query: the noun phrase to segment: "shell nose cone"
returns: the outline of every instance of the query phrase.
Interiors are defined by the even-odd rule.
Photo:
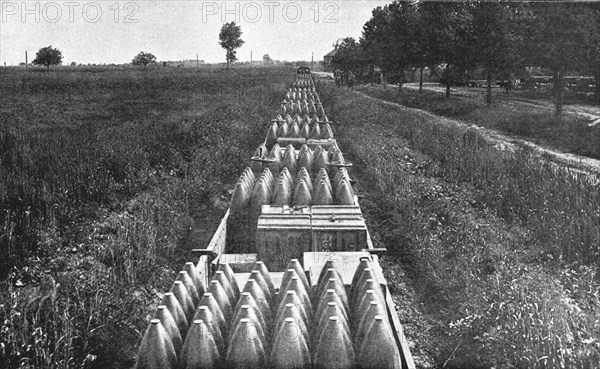
[[[344,329],[339,317],[335,316],[331,316],[320,335],[318,341],[314,357],[314,368],[323,369],[327,368],[350,369],[354,367],[355,361],[355,356],[350,339]]]
[[[175,320],[165,305],[159,305],[156,310],[154,315],[154,319],[159,319],[163,327],[167,333],[170,338],[176,353],[182,352],[183,341],[179,329]]]
[[[200,305],[194,317],[194,321],[198,320],[202,320],[207,327],[212,337],[216,344],[218,350],[220,354],[225,354],[225,343],[221,329],[213,314],[208,306]]]
[[[188,271],[182,270],[178,275],[176,280],[182,282],[182,283],[186,288],[192,300],[193,304],[194,308],[195,307],[199,304],[200,298],[198,294],[198,291],[194,282],[187,272]]]
[[[184,311],[181,305],[173,293],[169,292],[164,294],[164,296],[161,304],[166,306],[169,311],[174,319],[179,329],[182,339],[187,334],[188,326],[188,321]]]
[[[311,364],[309,349],[306,341],[299,325],[295,319],[290,317],[285,319],[276,334],[272,349],[270,362],[272,369],[309,369]]]
[[[220,366],[221,359],[217,347],[216,343],[210,330],[203,320],[194,320],[191,326],[182,351],[180,356],[180,368],[216,368]]]
[[[307,184],[303,178],[298,184],[294,193],[293,202],[293,206],[312,206],[312,198],[310,190]]]
[[[177,357],[172,343],[166,331],[162,325],[159,319],[152,319],[150,324],[143,338],[138,355],[137,364],[137,369],[168,369],[175,368],[177,364]]]
[[[185,314],[187,321],[191,322],[195,311],[195,307],[191,297],[187,288],[180,280],[176,280],[173,284],[170,290],[179,302]]]
[[[196,287],[196,290],[199,298],[201,296],[206,292],[206,287],[202,278],[194,263],[190,262],[187,262],[184,267],[184,269],[188,274]]]
[[[256,330],[255,326],[250,320],[243,318],[239,323],[234,332],[230,341],[226,357],[227,367],[250,369],[261,369],[265,367],[266,363],[266,358],[264,348]]]
[[[389,325],[386,319],[380,315],[375,316],[368,329],[364,340],[361,346],[358,356],[358,364],[361,368],[370,369],[402,369],[401,358],[399,352]]]

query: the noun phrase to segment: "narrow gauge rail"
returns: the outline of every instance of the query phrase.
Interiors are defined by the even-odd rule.
[[[256,150],[234,189],[230,206],[208,246],[199,250],[199,261],[186,264],[156,310],[141,343],[136,364],[137,369],[173,368],[415,368],[389,289],[378,260],[379,254],[386,250],[373,247],[349,174],[352,165],[345,160],[337,144],[308,68],[299,68],[296,78],[288,90],[263,142]]]

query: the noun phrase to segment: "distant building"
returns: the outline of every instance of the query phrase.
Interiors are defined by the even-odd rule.
[[[206,64],[204,60],[191,59],[187,59],[189,60],[173,61],[167,61],[163,62],[163,66],[188,67],[195,67]]]
[[[323,64],[326,67],[332,66],[331,65],[333,58],[337,52],[337,50],[335,49],[324,55]]]

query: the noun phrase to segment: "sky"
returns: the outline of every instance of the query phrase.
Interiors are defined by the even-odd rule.
[[[139,51],[151,52],[160,61],[194,59],[198,58],[209,63],[224,62],[226,52],[218,45],[218,34],[224,22],[234,21],[241,26],[244,45],[237,50],[238,61],[259,60],[267,53],[274,60],[310,60],[313,52],[315,61],[322,60],[324,54],[332,50],[336,40],[345,37],[360,38],[363,24],[370,19],[373,8],[387,4],[392,1],[368,0],[357,1],[347,0],[330,1],[326,0],[262,1],[243,0],[239,1],[171,0],[135,0],[131,1],[109,0],[56,0],[52,1],[18,0],[0,0],[0,64],[15,65],[25,61],[25,50],[31,63],[40,48],[51,45],[62,51],[63,64],[78,63],[129,63]]]

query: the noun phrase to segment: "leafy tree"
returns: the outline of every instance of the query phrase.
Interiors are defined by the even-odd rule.
[[[148,64],[156,63],[156,57],[152,54],[141,51],[140,53],[136,55],[132,61],[132,64],[137,66],[139,65],[143,65],[145,69]]]
[[[31,63],[35,65],[46,66],[48,70],[50,66],[57,65],[61,65],[63,57],[61,51],[56,48],[52,48],[52,46],[49,46],[42,48],[37,52],[36,57]]]
[[[368,69],[371,76],[371,82],[373,81],[375,68],[377,67],[381,68],[387,56],[386,52],[389,48],[390,41],[388,38],[389,33],[388,32],[390,20],[390,14],[388,10],[388,6],[373,9],[371,19],[365,23],[360,41],[360,43],[364,51],[364,61]]]
[[[337,51],[332,60],[332,64],[336,70],[338,69],[345,73],[354,73],[359,78],[361,78],[364,72],[365,67],[364,54],[363,50],[359,43],[352,37],[347,37],[336,42],[335,47]]]
[[[404,70],[412,65],[417,55],[413,38],[416,29],[420,26],[416,18],[416,7],[414,3],[401,1],[396,1],[382,8],[380,7],[373,10],[372,17],[364,26],[361,42],[365,51],[365,62],[372,70],[376,66],[380,67],[390,82],[402,83]]]
[[[568,72],[584,70],[595,57],[590,51],[598,48],[598,23],[597,12],[598,4],[584,3],[550,3],[541,2],[531,4],[532,15],[526,29],[524,53],[529,65],[547,68],[552,70],[555,101],[555,115],[561,115],[563,109],[564,77]]]
[[[226,50],[227,69],[229,69],[229,65],[237,60],[235,48],[236,49],[240,47],[245,43],[241,38],[242,32],[240,26],[236,25],[234,21],[229,23],[225,23],[222,27],[219,36],[219,42],[220,46]]]
[[[269,55],[270,54],[264,54],[263,57],[263,63],[266,64],[272,64],[273,62]]]
[[[476,58],[478,63],[485,71],[487,82],[486,104],[491,104],[492,96],[492,81],[498,76],[508,80],[519,64],[522,47],[522,31],[521,26],[528,15],[527,9],[520,4],[516,3],[486,2],[474,3],[472,10],[472,23],[473,45],[476,52]]]
[[[472,17],[471,10],[472,4],[461,2],[424,2],[421,6],[421,24],[434,25],[428,28],[429,32],[426,39],[429,44],[428,64],[433,65],[445,64],[442,81],[446,86],[446,97],[450,97],[450,87],[465,78],[466,73],[475,68],[477,52],[474,48],[473,35],[471,25]]]

